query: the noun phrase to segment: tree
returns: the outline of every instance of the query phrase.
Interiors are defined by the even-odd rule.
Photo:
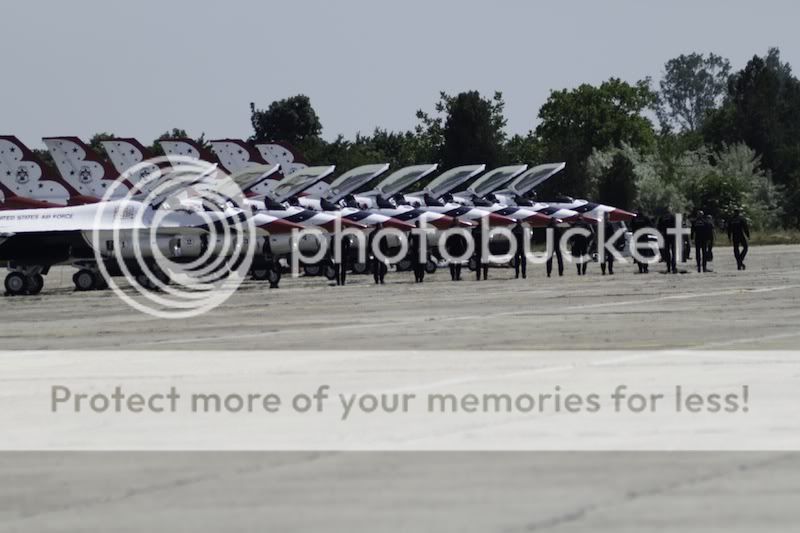
[[[724,105],[709,117],[704,128],[704,137],[719,149],[726,145],[743,141],[760,156],[764,167],[769,170],[777,185],[782,185],[787,194],[786,223],[795,226],[800,225],[800,81],[793,75],[789,64],[781,62],[779,49],[773,47],[765,57],[754,56],[743,69],[730,77]]]
[[[422,151],[428,148],[432,154],[438,152],[438,158],[446,168],[473,163],[484,163],[491,167],[497,165],[501,159],[505,133],[506,120],[503,114],[504,104],[502,93],[496,92],[491,100],[482,98],[477,91],[471,91],[452,96],[442,92],[435,108],[438,115],[433,117],[422,111],[418,111],[417,116],[421,123],[416,129],[421,138]]]
[[[322,130],[322,125],[308,97],[303,94],[272,102],[266,110],[256,109],[254,103],[250,103],[251,121],[254,133],[250,140],[256,142],[270,142],[281,141],[300,146],[306,141],[317,138]]]
[[[563,161],[567,163],[566,170],[542,185],[544,194],[563,193],[583,196],[596,194],[595,185],[586,177],[586,161],[594,149],[601,149],[626,143],[636,148],[654,146],[655,138],[652,123],[641,113],[654,104],[656,97],[649,87],[649,80],[643,80],[632,85],[613,77],[597,87],[585,83],[573,90],[552,91],[548,99],[539,112],[540,123],[535,130],[535,134],[542,148],[542,155],[548,161]]]
[[[696,132],[701,128],[708,113],[718,107],[724,97],[731,68],[728,60],[712,53],[708,55],[694,53],[669,60],[665,66],[665,71],[661,81],[656,110],[662,129],[683,132]]]
[[[610,167],[600,177],[598,184],[598,201],[604,203],[627,210],[631,210],[635,204],[636,198],[636,176],[633,163],[624,155],[620,153],[614,156]]]
[[[185,129],[177,128],[173,128],[159,135],[148,148],[150,152],[156,156],[163,156],[164,152],[158,141],[169,139],[191,138]],[[205,138],[204,131],[199,137],[193,140],[202,148],[206,150],[211,150],[211,145]]]
[[[93,135],[90,139],[89,144],[89,148],[94,152],[96,156],[102,160],[110,163],[108,155],[102,145],[102,141],[112,140],[114,138],[113,134],[105,132],[101,132]]]

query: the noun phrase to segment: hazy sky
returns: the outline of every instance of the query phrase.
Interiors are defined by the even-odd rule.
[[[675,0],[541,1],[351,1],[129,0],[124,2],[76,0],[3,1],[0,23],[1,62],[0,134],[15,134],[34,147],[42,136],[75,134],[85,138],[100,130],[149,141],[170,127],[184,127],[193,136],[205,131],[207,138],[246,137],[251,133],[248,105],[252,101],[262,108],[277,99],[305,92],[321,117],[325,138],[371,131],[376,125],[394,130],[412,128],[417,108],[432,109],[439,91],[479,90],[486,95],[500,89],[506,98],[509,133],[523,133],[535,126],[536,114],[550,90],[599,82],[613,75],[632,81],[648,76],[659,77],[665,61],[682,53],[712,51],[729,58],[737,69],[756,53],[763,55],[771,45],[780,47],[783,59],[800,71],[800,5],[793,1]]]

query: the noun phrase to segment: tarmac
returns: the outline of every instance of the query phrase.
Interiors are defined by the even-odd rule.
[[[0,531],[360,531],[772,531],[793,531],[800,520],[800,454],[792,452],[498,452],[150,452],[0,452]],[[587,277],[578,277],[569,263],[564,276],[547,279],[542,265],[529,266],[528,279],[513,280],[513,269],[490,269],[489,281],[474,282],[474,273],[465,270],[463,282],[451,282],[445,269],[415,285],[412,273],[388,273],[386,285],[376,287],[369,276],[351,276],[347,287],[334,287],[322,278],[284,278],[278,291],[249,280],[230,300],[207,315],[184,320],[155,319],[131,309],[110,292],[75,293],[71,288],[72,269],[53,269],[40,296],[0,299],[0,342],[4,350],[93,349],[195,350],[210,349],[362,350],[391,349],[425,350],[480,349],[704,349],[795,350],[800,339],[800,246],[751,247],[747,271],[737,271],[730,248],[718,247],[712,273],[697,274],[692,261],[684,265],[682,274],[663,274],[664,265],[653,266],[647,275],[634,274],[631,265],[617,265],[615,276],[601,276],[598,264],[590,264]],[[658,372],[658,367],[643,364],[642,372]]]

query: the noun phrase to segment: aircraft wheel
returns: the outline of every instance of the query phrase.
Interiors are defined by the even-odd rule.
[[[332,280],[336,279],[336,274],[335,269],[334,267],[330,265],[326,265],[324,268],[324,274],[327,279],[332,281]]]
[[[306,276],[318,276],[321,274],[322,270],[321,266],[316,264],[314,265],[305,265],[304,268],[304,272]]]
[[[260,281],[264,281],[268,279],[270,274],[271,269],[264,267],[259,267],[251,269],[251,275],[253,280]]]
[[[106,279],[102,274],[98,274],[97,277],[95,290],[107,290],[109,287],[108,281]]]
[[[89,291],[95,289],[97,285],[97,276],[91,270],[85,269],[81,269],[72,277],[77,291]]]
[[[368,265],[365,263],[361,263],[357,262],[353,264],[352,270],[354,274],[363,274],[367,273],[368,269]]]
[[[408,271],[411,269],[412,265],[410,260],[405,258],[401,260],[396,264],[396,268],[398,272],[403,272]]]
[[[468,261],[468,265],[467,265],[469,270],[474,272],[477,268],[477,260],[473,257],[471,257]]]
[[[425,270],[427,274],[433,274],[437,271],[438,266],[435,262],[429,259],[425,265]]]
[[[26,276],[19,272],[10,272],[5,279],[5,286],[6,294],[10,296],[15,296],[24,294],[26,291],[27,281]]]
[[[42,290],[44,286],[44,279],[42,275],[38,274],[30,275],[26,280],[26,292],[31,295],[38,295]]]

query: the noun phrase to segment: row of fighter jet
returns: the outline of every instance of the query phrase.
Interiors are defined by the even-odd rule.
[[[311,227],[331,233],[337,227],[369,231],[379,225],[409,232],[419,222],[435,230],[473,225],[485,219],[492,226],[508,226],[519,222],[533,227],[589,221],[628,221],[635,215],[611,206],[569,198],[543,203],[532,199],[533,189],[565,168],[563,163],[506,166],[486,171],[485,165],[477,164],[449,169],[432,178],[421,190],[410,192],[414,185],[439,170],[436,164],[418,165],[398,169],[371,186],[390,169],[388,164],[363,165],[326,182],[335,173],[335,166],[309,166],[291,147],[278,143],[254,145],[235,139],[210,140],[211,152],[188,138],[158,141],[168,159],[180,157],[207,161],[234,178],[245,196],[259,234],[258,253],[250,272],[253,278],[276,283],[280,276],[280,259],[292,252],[291,231]],[[113,262],[110,242],[92,241],[97,230],[111,231],[111,219],[97,220],[98,204],[119,202],[129,209],[132,199],[120,197],[144,183],[157,167],[150,163],[153,155],[136,139],[118,138],[101,142],[109,161],[99,157],[77,137],[51,137],[43,139],[58,169],[54,176],[32,151],[14,136],[0,136],[0,259],[11,270],[4,281],[7,295],[38,294],[44,286],[44,277],[53,265],[71,264],[80,268],[72,278],[78,291],[102,288],[107,284],[97,268],[95,251],[100,244],[107,272],[119,276],[123,270]],[[209,243],[202,237],[208,230],[208,219],[187,208],[160,223],[156,245],[168,257],[189,260],[200,256]],[[147,199],[145,225],[152,219],[168,191]],[[298,245],[307,251],[317,245],[316,239],[306,239]],[[138,272],[132,257],[126,256],[128,270]],[[435,232],[431,236],[431,253],[436,257]],[[149,283],[139,269],[142,285]],[[148,255],[148,243],[139,243]],[[113,183],[115,194],[107,194]],[[312,264],[306,273],[316,272]]]

